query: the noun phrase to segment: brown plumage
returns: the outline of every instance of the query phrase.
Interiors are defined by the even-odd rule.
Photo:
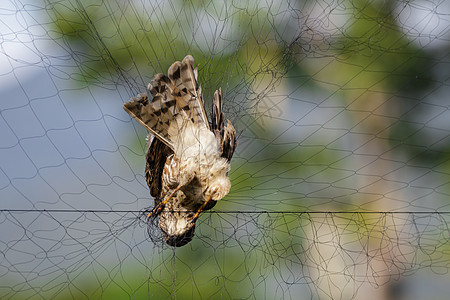
[[[158,224],[167,243],[173,246],[182,246],[189,242],[194,234],[196,220],[201,212],[211,208],[228,193],[231,185],[228,176],[231,159],[237,144],[235,129],[229,120],[224,124],[224,115],[222,111],[222,90],[215,91],[212,108],[211,123],[207,120],[201,89],[197,81],[198,72],[194,65],[194,58],[188,54],[182,61],[173,63],[168,70],[168,75],[156,74],[148,88],[153,97],[151,103],[145,93],[124,104],[124,109],[150,132],[148,137],[145,174],[150,191],[155,200],[155,206],[148,216],[151,220],[159,216]]]

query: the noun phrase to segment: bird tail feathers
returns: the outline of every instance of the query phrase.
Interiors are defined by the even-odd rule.
[[[204,126],[209,129],[209,125],[205,110],[200,87],[197,81],[198,71],[194,67],[194,60],[191,55],[187,55],[182,62],[177,61],[171,65],[168,71],[168,76],[160,73],[155,75],[152,81],[148,86],[148,91],[152,94],[153,98],[151,103],[146,94],[140,94],[135,98],[124,104],[124,109],[143,126],[155,136],[171,148],[174,149],[174,132],[184,127],[189,122],[201,127]]]

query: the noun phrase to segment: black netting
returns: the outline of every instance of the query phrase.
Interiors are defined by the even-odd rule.
[[[1,299],[133,298],[334,299],[446,299],[449,281],[450,141],[449,85],[450,5],[445,1],[385,1],[371,0],[325,1],[81,1],[7,0],[0,5],[0,289]],[[155,73],[166,72],[170,64],[188,54],[195,58],[208,112],[214,91],[222,86],[225,113],[237,129],[239,144],[230,166],[231,192],[212,209],[200,215],[192,242],[178,249],[164,244],[157,227],[148,225],[145,213],[154,204],[144,180],[146,131],[123,110],[121,105],[144,90]]]

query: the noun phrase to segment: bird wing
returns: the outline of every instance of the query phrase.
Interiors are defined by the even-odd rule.
[[[162,183],[163,179],[162,176],[167,157],[174,153],[165,143],[160,140],[149,135],[148,146],[148,150],[146,156],[146,164],[145,173],[146,181],[149,187],[151,196],[155,197],[155,206],[161,201]]]
[[[158,101],[150,103],[146,94],[140,94],[135,98],[131,98],[131,100],[124,104],[123,108],[137,121],[144,127],[154,136],[155,136],[170,148],[173,149],[172,143],[168,134],[168,127],[172,118],[173,120],[173,114],[169,110],[170,105],[161,101]]]
[[[231,161],[231,159],[237,146],[237,135],[235,129],[230,120],[227,119],[227,123],[224,128],[224,132],[222,141],[222,154],[221,156],[225,158],[229,161]]]
[[[237,145],[237,135],[235,129],[230,120],[226,119],[226,125],[224,125],[224,121],[225,117],[222,111],[222,92],[221,88],[215,91],[212,108],[212,116],[211,129],[215,135],[219,145],[221,154],[221,157],[223,157],[230,161],[234,153],[235,149]]]

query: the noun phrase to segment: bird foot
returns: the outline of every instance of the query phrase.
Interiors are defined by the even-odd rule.
[[[176,193],[182,187],[180,184],[168,197],[159,203],[153,208],[151,212],[147,214],[147,218],[149,218],[160,213],[161,211],[167,203]]]
[[[208,199],[210,200],[205,201],[202,205],[190,219],[193,222],[195,222],[198,218],[201,212],[202,212],[206,209],[205,208],[210,201],[212,199]]]

